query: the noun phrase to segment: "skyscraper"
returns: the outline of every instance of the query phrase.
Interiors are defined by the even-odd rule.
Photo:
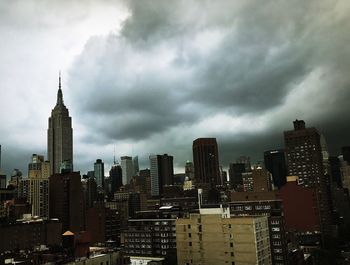
[[[163,187],[166,185],[173,185],[173,174],[174,176],[173,167],[173,156],[169,156],[166,154],[162,155],[150,155],[149,160],[150,158],[150,164],[151,186],[151,195],[154,196],[160,196],[163,192]]]
[[[123,181],[123,185],[130,184],[131,178],[133,177],[134,173],[134,169],[132,157],[128,156],[122,156],[121,158],[121,162]]]
[[[133,174],[134,176],[139,175],[139,167],[138,156],[134,156],[136,157],[133,157],[133,164],[134,170],[134,174]]]
[[[64,161],[68,161],[73,165],[73,133],[71,117],[69,116],[69,112],[65,105],[64,106],[63,96],[61,88],[61,77],[59,77],[59,87],[57,95],[57,101],[55,106],[51,113],[51,116],[48,121],[49,126],[48,131],[48,158],[50,162],[50,171],[51,175],[54,174],[59,173],[61,164]]]
[[[233,188],[236,189],[243,186],[243,181],[242,174],[246,172],[246,165],[243,163],[230,163],[229,166],[229,173],[230,183]]]
[[[323,158],[320,135],[315,128],[306,128],[304,120],[294,120],[294,130],[284,132],[285,145],[288,174],[292,176],[298,176],[299,181],[298,182],[300,186],[314,188],[316,189],[317,199],[320,215],[321,231],[329,234],[330,224],[330,206],[328,200],[328,194],[326,185],[327,181],[324,169]]]
[[[4,189],[6,188],[7,180],[6,176],[3,172],[2,174],[1,159],[1,144],[0,146],[0,189]]]
[[[29,200],[32,206],[32,215],[42,217],[48,219],[49,217],[49,183],[50,169],[50,165],[48,161],[44,161],[44,156],[33,154],[31,162],[28,167],[29,187]]]
[[[194,171],[194,167],[193,162],[189,161],[187,161],[185,167],[185,175],[188,179],[189,180],[193,180],[195,176]]]
[[[274,185],[280,189],[286,182],[287,171],[286,167],[286,163],[285,159],[284,150],[271,150],[269,151],[265,151],[264,154],[264,160],[265,168],[272,174],[273,180]]]
[[[219,161],[218,154],[218,148],[217,143],[215,138],[197,138],[193,143],[193,157],[195,172],[195,179],[197,184],[204,184],[219,185],[220,183]]]
[[[104,164],[101,159],[97,159],[95,163],[94,164],[94,176],[96,180],[98,189],[99,188],[104,188],[105,184],[104,168]]]
[[[122,178],[122,169],[120,165],[114,159],[114,163],[112,166],[110,172],[109,170],[109,174],[111,185],[111,193],[114,194],[122,185],[123,187]]]

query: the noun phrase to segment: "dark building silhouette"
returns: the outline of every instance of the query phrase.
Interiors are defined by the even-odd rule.
[[[243,185],[243,181],[242,174],[246,172],[246,167],[244,163],[230,163],[229,166],[229,174],[230,182],[231,186],[235,189],[238,187]]]
[[[104,203],[98,203],[93,207],[87,210],[86,215],[86,230],[90,233],[91,237],[91,244],[100,243],[105,243],[110,240],[114,241],[118,246],[120,243],[120,223],[118,214],[117,210],[113,210],[109,208],[105,207]]]
[[[103,189],[105,186],[104,166],[104,164],[102,160],[98,158],[94,164],[94,176],[96,180],[98,188],[99,188]]]
[[[166,185],[173,185],[174,170],[173,167],[173,156],[170,156],[166,154],[162,155],[152,155],[149,157],[150,163],[151,186],[151,195],[154,196],[159,196],[163,194],[163,187]]]
[[[265,168],[272,174],[274,186],[280,189],[286,182],[287,171],[284,150],[271,150],[269,151],[265,151],[264,154],[264,160]]]
[[[342,150],[343,160],[346,161],[350,166],[350,146],[344,146],[343,148],[342,146]]]
[[[333,183],[336,183],[336,186],[340,188],[343,186],[342,183],[341,173],[340,170],[341,164],[339,158],[334,156],[330,156],[328,160],[329,160],[330,169],[331,177]]]
[[[73,133],[71,117],[69,116],[69,112],[64,104],[63,100],[63,96],[61,88],[61,77],[59,77],[59,87],[57,95],[57,100],[56,105],[52,111],[51,116],[48,121],[49,126],[48,131],[48,158],[50,162],[50,168],[51,174],[60,173],[60,168],[63,161],[69,161],[73,166]]]
[[[94,178],[93,177],[89,177],[86,175],[84,175],[82,181],[82,186],[84,195],[85,209],[89,209],[89,208],[93,207],[95,200],[96,202],[98,197],[97,184]]]
[[[62,223],[63,232],[69,230],[73,232],[78,232],[84,230],[84,210],[83,193],[80,172],[71,172],[73,173],[55,174],[50,177],[49,189],[50,207],[50,218],[58,218]]]
[[[193,141],[193,157],[195,172],[195,180],[197,184],[209,184],[212,186],[218,185],[221,183],[220,178],[219,164],[218,149],[217,143],[215,138],[199,138]]]
[[[119,188],[123,186],[122,179],[122,169],[120,165],[114,161],[114,163],[109,172],[110,181],[111,187],[111,193],[114,194]]]
[[[46,220],[39,219],[35,220],[23,220],[0,226],[0,232],[1,236],[0,245],[0,253],[7,251],[13,251],[23,249],[32,249],[35,247],[42,245],[57,245],[61,244],[62,224],[57,220]]]
[[[291,176],[298,176],[298,183],[303,187],[308,187],[316,189],[316,193],[317,207],[320,214],[321,231],[327,234],[330,234],[331,215],[331,211],[329,203],[329,198],[327,190],[327,179],[324,168],[322,150],[320,139],[320,135],[315,128],[305,128],[305,122],[301,120],[294,120],[294,130],[284,132],[285,146],[288,174]]]

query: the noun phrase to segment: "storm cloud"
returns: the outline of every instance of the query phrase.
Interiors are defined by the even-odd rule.
[[[332,153],[338,155],[340,146],[350,143],[349,134],[350,64],[350,4],[345,1],[205,1],[144,1],[130,0],[117,2],[115,12],[122,9],[125,15],[106,33],[90,35],[68,62],[63,90],[67,105],[73,118],[76,169],[85,172],[91,168],[94,160],[100,157],[110,164],[115,147],[117,156],[126,155],[139,155],[142,166],[147,167],[149,153],[167,153],[175,156],[177,171],[181,171],[186,160],[192,160],[191,148],[193,140],[198,137],[218,137],[221,164],[225,167],[239,155],[249,155],[255,160],[261,160],[263,151],[270,149],[283,147],[283,131],[291,128],[293,119],[304,119],[308,126],[315,126],[325,135]],[[54,93],[49,93],[50,101],[44,106],[53,107]],[[81,16],[86,17],[95,15],[92,8]],[[37,146],[45,150],[46,137]],[[112,6],[111,1],[105,1],[101,6]],[[46,119],[40,128],[45,131]],[[46,109],[43,115],[47,117],[50,112]],[[65,10],[67,19],[71,13]],[[66,8],[71,4],[64,2]],[[75,17],[71,16],[73,25]]]

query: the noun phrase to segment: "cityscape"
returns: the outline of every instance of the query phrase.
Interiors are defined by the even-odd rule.
[[[0,4],[0,34],[5,39],[0,46],[0,76],[3,81],[0,86],[0,264],[199,265],[350,265],[350,150],[348,106],[350,80],[348,76],[349,56],[348,37],[350,5],[341,1],[332,6],[325,0],[314,3],[299,2],[295,5],[288,2],[228,1],[119,1],[90,1],[86,4],[54,1],[50,2],[28,0],[27,5],[20,1]]]

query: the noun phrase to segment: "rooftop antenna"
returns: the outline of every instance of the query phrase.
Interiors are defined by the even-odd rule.
[[[116,165],[115,154],[115,145],[114,148],[114,165]]]

